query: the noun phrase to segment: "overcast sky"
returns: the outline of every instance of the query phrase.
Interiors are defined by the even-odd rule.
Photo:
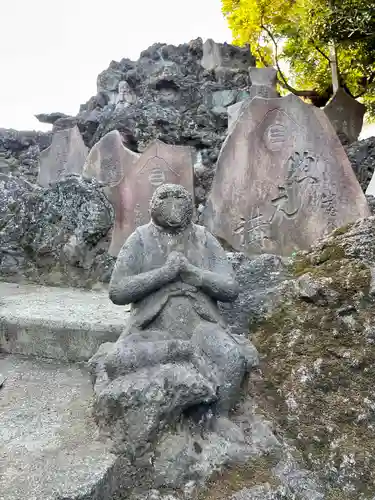
[[[179,44],[200,36],[204,39],[211,38],[218,42],[231,41],[231,34],[221,13],[221,0],[103,0],[0,0],[0,127],[8,128],[49,130],[51,126],[38,123],[33,114],[58,111],[74,115],[78,112],[80,105],[96,94],[96,77],[103,70],[107,68],[111,60],[120,60],[124,57],[137,60],[140,52],[156,42]],[[363,130],[362,137],[375,133],[375,125]]]
[[[58,111],[75,115],[80,105],[96,94],[96,77],[102,70],[106,69],[111,60],[119,60],[124,57],[137,60],[140,52],[156,42],[179,44],[200,36],[204,39],[211,38],[218,42],[231,41],[231,34],[221,13],[221,0],[103,0],[1,0],[0,15],[0,127],[22,129],[50,129],[48,125],[40,124],[33,116],[38,113]]]

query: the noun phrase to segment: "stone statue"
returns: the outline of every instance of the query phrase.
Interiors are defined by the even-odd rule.
[[[120,81],[118,87],[118,95],[116,101],[116,109],[123,109],[136,102],[136,97],[131,88],[129,84],[125,81]]]
[[[213,402],[214,413],[225,416],[238,400],[244,376],[254,362],[256,351],[248,341],[229,335],[216,303],[234,301],[240,291],[233,275],[233,270],[220,244],[205,228],[192,223],[193,211],[192,197],[186,189],[179,185],[164,184],[155,191],[151,201],[151,221],[147,224],[137,228],[124,244],[118,256],[109,287],[109,295],[112,302],[120,306],[132,304],[131,317],[123,333],[115,344],[104,344],[90,362],[95,372],[97,394],[112,381],[154,366],[185,364],[207,383],[201,401],[194,381],[195,394],[194,404]],[[167,406],[172,412],[176,410],[170,400]],[[180,409],[189,405],[179,402]],[[214,388],[211,392],[206,387]]]

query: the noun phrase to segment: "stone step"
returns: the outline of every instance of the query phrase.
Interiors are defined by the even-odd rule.
[[[110,303],[107,291],[88,291],[77,289],[47,287],[35,285],[21,285],[10,283],[0,282],[0,351],[8,353],[30,355],[67,361],[84,361],[89,359],[103,342],[116,340],[124,327],[125,322],[129,314],[129,307],[120,307]]]
[[[119,483],[117,457],[110,452],[109,444],[98,439],[96,426],[91,415],[92,389],[88,374],[84,369],[55,360],[39,360],[35,358],[28,359],[22,356],[9,355],[2,353],[0,357],[0,374],[5,380],[0,390],[0,500],[92,500],[117,498]]]

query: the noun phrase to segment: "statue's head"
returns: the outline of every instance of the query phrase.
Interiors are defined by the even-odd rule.
[[[173,184],[164,184],[155,190],[151,200],[150,207],[151,216],[152,220],[156,225],[166,229],[178,231],[185,228],[191,223],[193,215],[193,202],[191,194],[182,186]]]

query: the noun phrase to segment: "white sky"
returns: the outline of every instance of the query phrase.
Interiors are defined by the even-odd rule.
[[[198,37],[211,38],[218,42],[231,41],[231,34],[221,13],[221,0],[213,0],[85,0],[0,0],[0,127],[8,128],[48,130],[52,126],[39,123],[33,114],[58,111],[73,115],[77,113],[80,105],[96,94],[96,77],[103,70],[107,68],[111,60],[121,60],[124,56],[136,61],[140,52],[156,42],[179,44]],[[375,125],[364,127],[361,137],[375,135]]]
[[[211,38],[218,42],[231,41],[231,34],[221,13],[221,0],[106,0],[0,0],[0,127],[8,128],[48,130],[50,126],[39,123],[33,115],[38,113],[58,111],[74,115],[78,112],[80,105],[96,94],[96,77],[103,70],[107,68],[111,60],[119,60],[124,57],[136,60],[140,52],[156,42],[179,44],[198,37]]]

